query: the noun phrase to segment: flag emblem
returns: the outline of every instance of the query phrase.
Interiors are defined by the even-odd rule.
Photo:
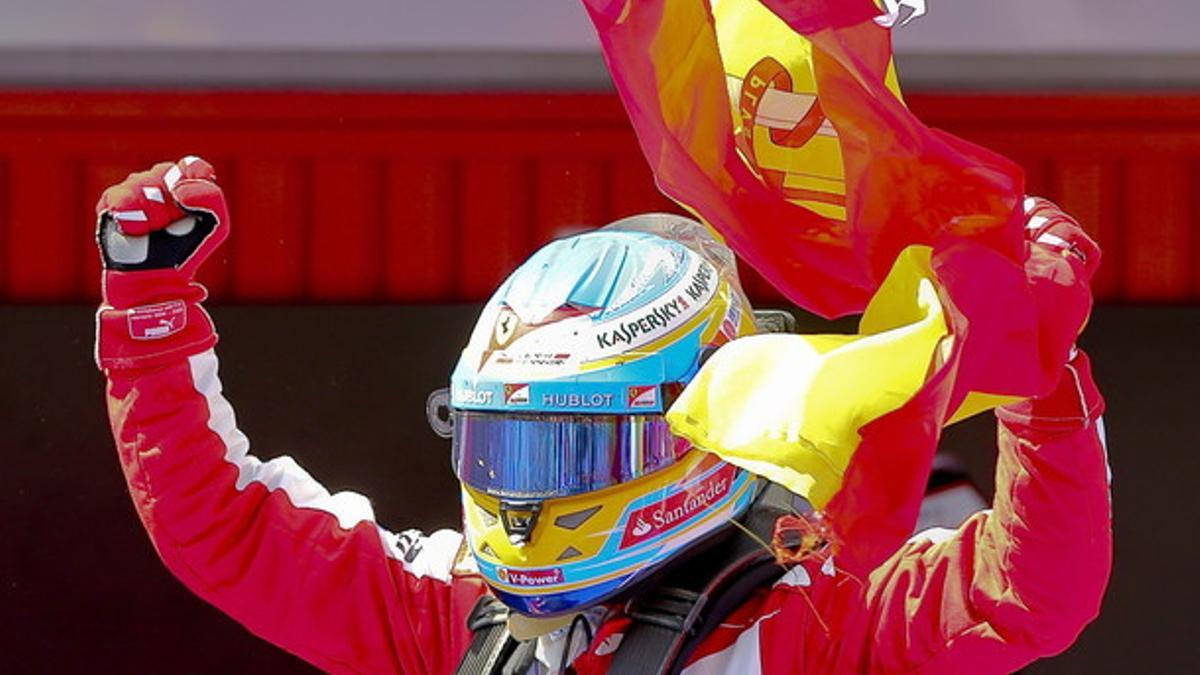
[[[651,408],[657,406],[658,402],[658,385],[635,385],[628,388],[627,405],[632,408]]]
[[[504,389],[505,405],[527,405],[530,401],[530,388],[528,383],[519,383],[517,384],[505,384]]]

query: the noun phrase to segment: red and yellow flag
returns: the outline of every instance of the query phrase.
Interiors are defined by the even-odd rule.
[[[1020,168],[999,155],[924,126],[902,103],[892,61],[890,31],[872,21],[880,12],[870,0],[585,0],[599,34],[606,62],[661,190],[715,228],[745,259],[798,305],[828,317],[861,312],[901,251],[911,244],[936,245],[945,238],[978,240],[1016,259],[1022,246],[1017,216],[1024,187]]]
[[[739,255],[799,306],[828,317],[859,313],[872,304],[861,333],[868,341],[852,345],[818,341],[793,351],[816,359],[810,384],[839,380],[818,374],[819,369],[863,358],[852,370],[862,375],[855,408],[840,414],[816,403],[833,391],[795,389],[804,378],[771,379],[765,362],[743,350],[743,375],[753,369],[810,412],[807,426],[777,416],[774,437],[793,432],[799,445],[765,452],[762,444],[726,453],[745,466],[772,462],[816,498],[851,548],[842,562],[868,571],[910,534],[942,427],[975,391],[1004,396],[1031,396],[1051,388],[1074,338],[1045,318],[1053,311],[1033,296],[1025,268],[1028,246],[1023,235],[1023,172],[1001,155],[923,125],[903,104],[893,62],[890,31],[873,20],[882,13],[873,0],[584,0],[600,37],[606,62],[661,190],[716,230]],[[862,347],[888,341],[880,332],[918,330],[889,319],[873,326],[871,316],[908,317],[923,326],[925,340],[907,354],[888,345],[887,359],[912,358],[902,389],[878,393],[890,402],[883,407],[865,403],[881,379],[870,377]],[[699,395],[691,395],[689,437],[724,440],[727,451],[753,432]],[[885,294],[871,302],[904,250],[919,246],[928,291]],[[814,457],[813,420],[831,415],[850,429],[830,432],[839,449]],[[769,390],[743,393],[757,401],[773,395]]]

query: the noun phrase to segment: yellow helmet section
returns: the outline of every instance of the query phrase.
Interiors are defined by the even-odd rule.
[[[555,602],[567,607],[577,604],[569,598],[573,592],[592,603],[619,591],[691,544],[719,528],[747,507],[754,495],[757,483],[753,476],[705,452],[693,449],[676,463],[653,474],[608,489],[571,497],[539,501],[536,525],[525,543],[510,538],[503,523],[505,503],[465,485],[462,492],[467,541],[488,584],[513,608],[531,615],[553,615]]]
[[[639,497],[677,485],[696,470],[705,459],[705,452],[692,451],[678,462],[651,475],[603,490],[576,496],[542,501],[536,523],[527,542],[518,544],[511,543],[502,521],[501,500],[464,485],[462,490],[466,532],[473,550],[483,559],[514,568],[542,568],[595,557],[617,530],[618,523],[629,505]]]

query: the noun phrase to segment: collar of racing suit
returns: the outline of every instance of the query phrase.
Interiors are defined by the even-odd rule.
[[[605,605],[590,608],[568,618],[568,623],[538,637],[535,649],[535,660],[526,675],[550,675],[558,672],[559,666],[562,662],[563,651],[569,647],[570,651],[567,661],[568,665],[574,662],[576,658],[590,648],[589,641],[577,631],[571,636],[575,616],[582,616],[590,629],[587,633],[595,636],[609,610]]]

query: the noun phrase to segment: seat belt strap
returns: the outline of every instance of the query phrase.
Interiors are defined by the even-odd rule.
[[[726,618],[757,590],[777,580],[785,570],[776,561],[772,552],[759,542],[771,540],[775,521],[795,508],[792,494],[780,486],[768,484],[741,522],[755,537],[733,529],[725,539],[671,567],[653,588],[630,601],[626,612],[633,621],[622,640],[608,671],[610,675],[677,675],[697,647]]]
[[[485,595],[480,597],[467,619],[468,627],[473,632],[473,638],[457,670],[457,675],[501,675],[501,671],[519,644],[511,635],[507,627],[508,609],[492,595]]]

